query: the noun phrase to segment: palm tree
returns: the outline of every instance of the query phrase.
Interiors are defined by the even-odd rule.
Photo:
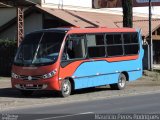
[[[133,10],[132,12],[133,5],[132,0],[122,0],[123,15],[123,27],[133,27]]]

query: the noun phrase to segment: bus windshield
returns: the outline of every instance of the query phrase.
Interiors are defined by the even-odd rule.
[[[63,32],[51,31],[53,32],[39,32],[33,33],[26,35],[20,47],[17,52],[16,56],[14,60],[14,64],[19,65],[25,66],[40,65],[53,64],[57,60],[59,53],[62,42],[65,35],[65,33]]]

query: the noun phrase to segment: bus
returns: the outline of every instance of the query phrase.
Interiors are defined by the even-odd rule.
[[[32,95],[33,92],[40,90],[50,90],[57,91],[62,97],[66,97],[70,95],[72,91],[79,89],[101,86],[108,85],[113,89],[121,90],[125,88],[128,81],[136,80],[142,76],[142,60],[144,52],[142,45],[141,30],[132,28],[52,28],[50,29],[45,29],[27,34],[18,49],[13,63],[11,77],[12,88],[20,90],[22,94],[27,96]]]

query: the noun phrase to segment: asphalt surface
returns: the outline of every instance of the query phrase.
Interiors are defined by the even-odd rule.
[[[156,114],[160,113],[160,93],[152,93],[154,94],[139,95],[122,97],[118,97],[109,99],[97,100],[92,100],[84,102],[79,102],[68,104],[57,105],[53,105],[34,107],[34,106],[29,108],[12,110],[3,112],[2,117],[18,117],[18,120],[66,120],[82,120],[99,119],[97,118],[99,117],[94,115],[101,114],[109,114],[107,115],[114,114],[118,115],[121,114],[127,114],[125,113],[132,114]],[[158,120],[160,119],[160,117],[156,116]],[[128,117],[132,117],[134,116],[130,116]]]

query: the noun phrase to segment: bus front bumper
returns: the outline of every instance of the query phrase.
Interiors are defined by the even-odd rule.
[[[22,90],[51,90],[60,91],[60,89],[58,79],[57,79],[53,77],[53,78],[46,79],[34,80],[29,80],[31,81],[27,80],[24,80],[11,78],[12,88],[14,88]]]

